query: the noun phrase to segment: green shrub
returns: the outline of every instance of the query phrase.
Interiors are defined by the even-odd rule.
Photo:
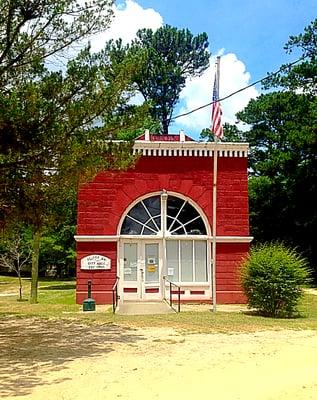
[[[280,243],[268,243],[254,247],[250,252],[249,256],[243,261],[241,269],[241,283],[248,300],[248,307],[257,309],[262,315],[274,317],[291,317],[295,313],[297,304],[302,294],[302,290],[301,285],[309,282],[309,270],[305,259],[298,255],[295,250],[291,249]]]

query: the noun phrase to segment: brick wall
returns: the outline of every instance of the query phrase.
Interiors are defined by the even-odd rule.
[[[120,221],[129,205],[140,197],[155,192],[159,192],[163,189],[189,197],[203,210],[211,228],[212,222],[212,195],[213,173],[213,159],[205,157],[141,157],[135,167],[125,172],[105,172],[99,173],[93,182],[83,185],[80,190],[78,198],[78,235],[117,235]],[[217,216],[217,236],[249,236],[249,223],[247,177],[247,158],[219,157],[218,163]],[[79,242],[77,246],[78,257],[77,274],[77,302],[81,303],[86,296],[87,284],[88,279],[93,280],[93,298],[100,303],[111,302],[111,289],[116,279],[117,243],[85,243]],[[218,301],[225,303],[241,302],[244,298],[239,287],[236,272],[238,263],[248,250],[248,244],[218,244],[217,249],[217,283]],[[94,253],[107,256],[112,260],[110,271],[98,271],[92,272],[80,270],[80,259]]]
[[[239,282],[239,266],[242,260],[246,255],[249,249],[249,244],[243,243],[217,243],[217,254],[216,258],[217,262],[216,279],[216,284],[217,302],[221,304],[240,303],[246,302],[246,298],[242,292]]]
[[[116,234],[121,217],[130,204],[139,197],[154,192],[158,192],[163,189],[179,193],[190,198],[202,208],[211,226],[212,222],[212,198],[213,164],[212,159],[208,158],[188,157],[142,157],[134,168],[126,172],[104,172],[99,174],[94,181],[83,186],[79,194],[77,235],[109,235]],[[218,175],[217,235],[224,235],[246,236],[249,232],[248,217],[247,164],[246,158],[219,158]]]
[[[97,304],[112,303],[112,288],[116,280],[117,272],[116,264],[117,262],[117,242],[79,242],[77,245],[77,274],[76,297],[76,303],[81,304],[87,296],[88,287],[87,285],[89,280],[92,281],[92,296]],[[89,271],[80,269],[80,260],[91,254],[99,254],[107,257],[111,259],[111,270],[105,270]]]

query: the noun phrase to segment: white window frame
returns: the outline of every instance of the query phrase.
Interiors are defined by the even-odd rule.
[[[197,235],[195,238],[191,237],[189,239],[186,235],[182,235],[176,239],[174,236],[169,237],[166,241],[174,241],[178,242],[178,281],[172,281],[173,283],[178,284],[182,286],[190,285],[191,286],[200,286],[207,285],[210,281],[211,275],[209,266],[210,262],[209,263],[210,257],[210,247],[209,242],[206,237],[202,237]],[[182,281],[181,278],[181,244],[180,246],[181,241],[190,241],[192,245],[192,265],[193,281]],[[207,281],[196,281],[195,255],[195,241],[204,242],[206,245],[206,263]],[[167,256],[166,261],[167,263]]]
[[[183,203],[178,211],[177,215],[174,217],[167,215],[167,201],[163,201],[162,195],[167,193],[164,191],[160,192],[155,192],[139,198],[134,201],[122,216],[118,226],[118,236],[127,238],[136,237],[155,237],[159,238],[164,237],[168,238],[171,237],[175,238],[181,237],[192,238],[206,238],[210,236],[211,232],[208,221],[205,215],[198,205],[193,202],[188,198],[180,194],[173,192],[168,192],[168,196],[172,196],[183,200]],[[161,213],[155,216],[152,216],[144,203],[145,199],[157,196],[161,196]],[[121,234],[122,227],[126,218],[128,218],[142,226],[140,235]],[[186,225],[200,218],[201,218],[206,230],[206,235],[191,235],[187,233]],[[144,223],[128,215],[131,210],[139,203],[141,203],[149,217],[149,219]],[[194,218],[184,223],[177,218],[187,203],[197,211],[198,215]],[[153,228],[148,227],[147,224],[150,220],[157,228],[156,234],[150,235],[143,235],[144,229],[148,229],[154,232]],[[161,218],[161,230],[157,225],[154,219],[160,216]],[[169,230],[167,230],[167,218],[174,219]],[[186,234],[176,235],[172,233],[176,232],[182,228]],[[175,229],[171,230],[175,222],[177,222],[181,225]],[[165,217],[166,221],[162,221]]]

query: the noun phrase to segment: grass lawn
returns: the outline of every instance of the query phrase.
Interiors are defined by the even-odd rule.
[[[219,312],[215,314],[209,311],[201,312],[182,312],[178,314],[132,316],[112,315],[111,306],[104,312],[99,313],[82,312],[82,306],[75,304],[75,280],[50,280],[44,279],[39,282],[38,304],[31,304],[27,301],[18,302],[18,282],[16,278],[0,276],[0,319],[10,316],[22,317],[55,318],[76,321],[87,324],[113,324],[132,327],[171,327],[181,330],[206,333],[217,332],[231,333],[238,332],[252,332],[264,330],[295,329],[308,329],[317,330],[317,295],[305,293],[299,307],[300,317],[291,319],[277,319],[261,317],[251,313],[233,312]],[[24,278],[23,283],[23,296],[28,300],[30,288],[30,279]]]

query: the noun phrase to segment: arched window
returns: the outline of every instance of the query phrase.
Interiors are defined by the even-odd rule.
[[[167,235],[206,235],[207,231],[203,220],[201,216],[195,208],[186,200],[173,196],[168,195],[165,214],[162,209],[164,205],[159,195],[155,195],[140,201],[131,209],[125,218],[122,225],[121,230],[121,235],[156,235],[160,233],[162,226],[166,226]],[[162,215],[166,215],[166,223],[162,225]]]

